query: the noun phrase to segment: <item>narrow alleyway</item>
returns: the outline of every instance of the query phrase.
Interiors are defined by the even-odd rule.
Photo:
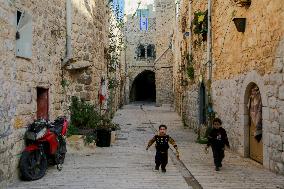
[[[117,112],[113,122],[120,123],[121,129],[118,133],[116,144],[109,148],[96,148],[96,150],[87,154],[68,154],[66,158],[66,162],[62,171],[58,172],[55,168],[49,168],[46,176],[40,180],[32,182],[24,182],[20,181],[7,188],[13,189],[30,188],[65,188],[72,189],[85,188],[108,189],[118,188],[119,189],[140,189],[144,188],[153,189],[176,189],[193,188],[184,176],[184,168],[176,165],[175,161],[170,160],[167,169],[167,173],[153,172],[154,163],[153,159],[155,150],[152,146],[149,151],[144,150],[147,142],[154,134],[153,127],[157,128],[159,124],[163,123],[169,126],[168,130],[170,135],[175,138],[180,149],[181,159],[187,168],[204,188],[284,188],[284,177],[276,175],[264,169],[259,165],[248,159],[242,158],[231,152],[226,152],[226,156],[223,169],[219,172],[214,171],[211,152],[206,155],[203,151],[204,146],[194,142],[197,136],[188,129],[183,128],[181,118],[168,107],[156,107],[153,105],[127,105]]]
[[[80,155],[76,154],[69,154],[67,155],[63,170],[59,172],[54,168],[48,169],[47,175],[40,180],[32,182],[19,182],[7,188],[15,189],[48,188],[48,189],[57,188],[79,189],[83,188],[102,189],[143,189],[167,189],[171,188],[180,189],[185,189],[190,188],[177,169],[170,160],[168,167],[167,166],[168,171],[166,174],[153,171],[154,165],[154,146],[148,151],[145,150],[146,143],[153,135],[153,131],[149,124],[149,121],[139,106],[129,105],[131,106],[125,106],[123,110],[118,111],[114,120],[121,125],[121,131],[119,131],[115,145],[109,148],[96,148],[94,153],[84,154]]]

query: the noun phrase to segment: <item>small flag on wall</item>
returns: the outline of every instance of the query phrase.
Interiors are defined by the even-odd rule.
[[[148,11],[149,13],[148,9],[141,9],[137,12],[139,13],[140,21],[140,31],[147,31],[148,29]]]
[[[99,101],[101,108],[101,110],[106,110],[107,108],[108,92],[108,80],[103,78],[101,78],[101,82],[99,92]]]

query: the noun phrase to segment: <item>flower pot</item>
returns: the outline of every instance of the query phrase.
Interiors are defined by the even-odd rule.
[[[97,131],[96,129],[97,135],[96,145],[99,147],[109,147],[111,143],[111,130],[103,129],[98,129]]]
[[[246,22],[246,18],[234,18],[233,20],[238,32],[245,32]]]

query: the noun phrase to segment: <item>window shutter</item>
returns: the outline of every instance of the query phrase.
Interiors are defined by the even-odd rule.
[[[22,13],[19,21],[17,25],[18,39],[17,37],[16,44],[16,56],[26,58],[31,59],[32,55],[32,16],[25,12],[23,13]]]

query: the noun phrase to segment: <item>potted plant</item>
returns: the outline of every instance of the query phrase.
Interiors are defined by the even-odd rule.
[[[119,130],[119,125],[117,124],[112,123],[111,120],[105,117],[103,117],[100,122],[96,129],[96,142],[97,146],[102,147],[109,147],[112,142],[114,142],[115,136],[115,132],[118,128]]]
[[[194,26],[194,33],[202,36],[202,40],[205,41],[207,40],[208,25],[208,21],[207,16],[208,18],[208,11],[203,12],[201,11],[196,11],[194,14],[193,24]]]

